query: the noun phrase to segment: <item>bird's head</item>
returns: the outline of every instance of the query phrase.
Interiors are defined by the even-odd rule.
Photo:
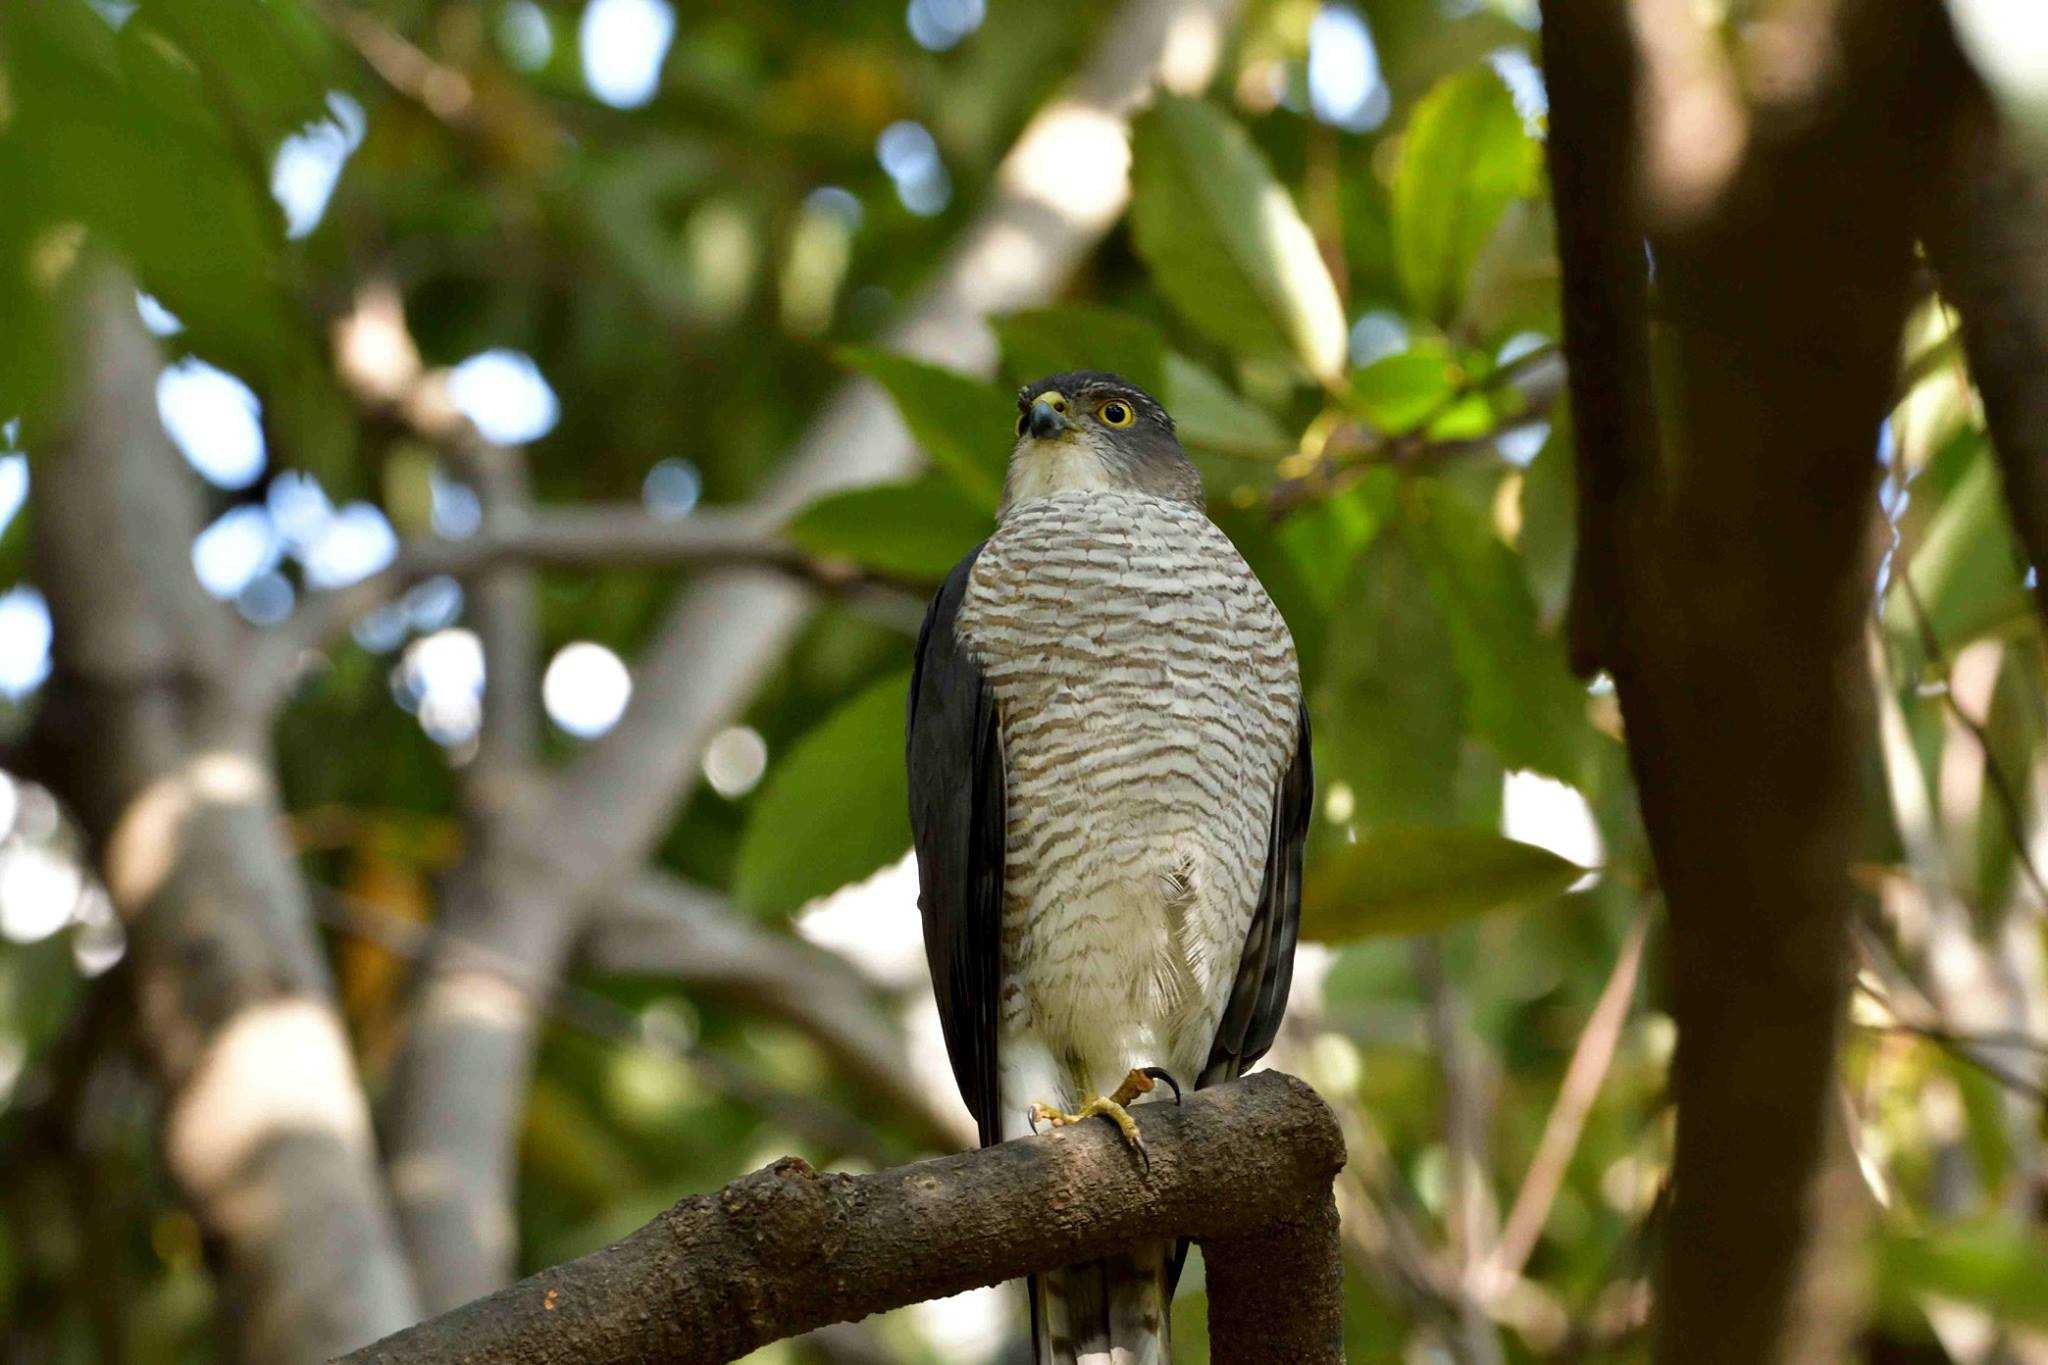
[[[1022,387],[1018,397],[1017,439],[1006,481],[1003,510],[1025,500],[1067,490],[1109,490],[1146,493],[1202,508],[1203,494],[1201,477],[1180,446],[1172,419],[1158,401],[1128,381],[1103,371],[1074,371],[1053,375]]]

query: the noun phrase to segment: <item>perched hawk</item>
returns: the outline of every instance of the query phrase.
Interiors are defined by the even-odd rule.
[[[1312,810],[1309,738],[1293,644],[1284,620],[1231,542],[1205,515],[1201,481],[1159,402],[1114,374],[1059,373],[1020,391],[1016,443],[995,533],[957,566],[929,608],[917,648],[907,724],[910,803],[927,953],[952,1067],[985,1146],[1051,1123],[1109,1116],[1143,1154],[1125,1106],[1153,1089],[1153,1075],[1199,1087],[1237,1077],[1272,1044],[1287,997],[1296,942],[1303,843]],[[1030,1288],[1036,1359],[1111,1365],[1167,1360],[1167,1310],[1181,1249],[1163,1243],[1041,1276]]]

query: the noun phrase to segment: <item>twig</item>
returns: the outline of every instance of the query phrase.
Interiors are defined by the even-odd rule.
[[[694,1067],[712,1087],[760,1113],[781,1119],[796,1131],[839,1152],[858,1152],[871,1159],[889,1160],[898,1154],[896,1146],[868,1123],[815,1099],[763,1082],[744,1069],[703,1050],[684,1047],[659,1029],[649,1028],[640,1016],[597,992],[568,981],[538,982],[515,961],[473,942],[464,947],[508,987],[553,1010],[565,1022],[594,1037],[660,1053]],[[326,925],[412,961],[425,960],[432,942],[447,933],[387,912],[370,901],[315,883],[315,913]]]
[[[1411,430],[1402,434],[1370,433],[1350,423],[1336,429],[1305,471],[1276,484],[1269,496],[1268,510],[1277,519],[1317,498],[1337,494],[1372,468],[1386,466],[1422,472],[1473,454],[1494,449],[1499,437],[1549,420],[1551,406],[1565,386],[1565,367],[1560,347],[1548,343],[1472,381],[1460,385]],[[1523,411],[1487,435],[1467,438],[1433,439],[1426,433],[1440,416],[1472,396],[1510,387],[1522,398]]]
[[[1521,1272],[1537,1242],[1610,1065],[1631,1004],[1649,921],[1639,917],[1628,935],[1575,1048],[1528,1169],[1494,1249],[1480,1270],[1479,1293],[1489,1301],[1497,1297]]]
[[[2037,909],[2048,910],[2048,886],[2022,834],[2027,825],[2024,808],[2016,788],[1994,748],[1985,725],[1956,702],[1952,686],[1943,685],[1942,694],[1947,709],[1970,734],[1982,753],[1987,777],[2004,816],[2005,830],[2017,863],[2035,897]],[[1908,603],[1925,651],[1942,671],[1945,685],[1953,667],[1912,579],[1909,567],[1901,564],[1895,580]]]

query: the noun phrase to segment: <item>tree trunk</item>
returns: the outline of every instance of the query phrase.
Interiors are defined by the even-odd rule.
[[[369,1117],[282,821],[268,745],[266,702],[249,691],[239,627],[201,593],[189,560],[201,513],[194,483],[161,430],[152,399],[160,361],[137,316],[132,285],[104,269],[84,302],[72,416],[32,476],[34,564],[51,606],[58,685],[49,688],[37,739],[53,760],[51,776],[88,828],[105,882],[127,926],[142,1038],[165,1096],[163,1146],[166,1161],[223,1267],[243,1354],[255,1361],[319,1361],[410,1320],[417,1305],[378,1171]]]

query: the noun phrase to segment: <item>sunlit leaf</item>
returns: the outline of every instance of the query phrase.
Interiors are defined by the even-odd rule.
[[[1356,842],[1331,847],[1310,867],[1304,890],[1302,935],[1332,943],[1376,935],[1431,932],[1495,910],[1545,901],[1563,893],[1587,870],[1542,848],[1509,839],[1490,830],[1458,826],[1393,825],[1359,831]]]
[[[944,475],[932,473],[911,482],[870,486],[830,495],[804,508],[786,529],[788,537],[806,550],[823,557],[849,560],[871,570],[915,580],[942,581],[957,562],[993,529],[990,519]]]
[[[999,504],[1007,462],[1014,444],[1015,397],[991,382],[902,355],[872,347],[843,347],[837,353],[841,362],[874,378],[889,392],[913,437],[935,465],[950,475],[974,504],[990,512]]]
[[[742,907],[761,916],[789,914],[807,902],[867,876],[909,848],[908,800],[903,751],[909,675],[906,670],[874,684],[837,708],[785,754],[772,760],[763,790],[754,801],[742,839],[733,880],[733,896]]]
[[[1313,376],[1333,380],[1345,362],[1347,334],[1341,302],[1315,241],[1291,199],[1242,128],[1214,106],[1203,101],[1168,98],[1140,117],[1134,125],[1133,241],[1161,290],[1187,319],[1223,345],[1257,356],[1292,356]]]
[[[1352,373],[1350,395],[1352,408],[1379,430],[1392,434],[1405,434],[1444,410],[1458,388],[1458,371],[1448,356],[1434,348],[1422,348],[1386,356]]]
[[[301,332],[289,326],[275,271],[282,222],[199,76],[182,54],[159,35],[124,38],[110,47],[107,26],[84,5],[0,6],[0,42],[7,54],[7,117],[0,124],[0,141],[25,193],[9,201],[9,215],[80,225],[120,251],[144,285],[187,324],[195,342],[226,367],[255,380],[304,361],[309,353]],[[51,237],[44,232],[37,253],[48,266]]]
[[[1456,317],[1474,264],[1510,202],[1534,189],[1540,164],[1537,146],[1527,135],[1508,90],[1490,67],[1476,66],[1443,78],[1416,106],[1404,135],[1392,206],[1395,263],[1404,291],[1416,312],[1446,326]]]

